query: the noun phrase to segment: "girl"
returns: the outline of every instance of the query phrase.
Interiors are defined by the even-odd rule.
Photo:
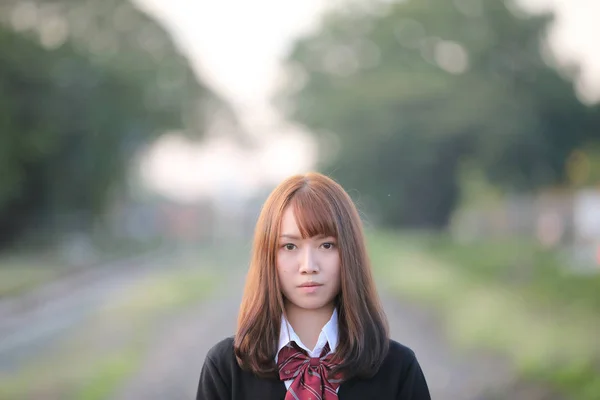
[[[264,205],[257,223],[250,265],[239,314],[236,334],[214,345],[207,355],[200,376],[196,400],[355,400],[375,399],[384,400],[430,400],[430,394],[422,371],[413,350],[389,338],[386,318],[374,284],[359,215],[351,199],[341,186],[326,176],[316,173],[289,177],[272,192]]]

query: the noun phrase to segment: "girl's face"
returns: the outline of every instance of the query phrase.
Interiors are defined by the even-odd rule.
[[[279,280],[285,299],[294,306],[305,309],[317,310],[326,307],[333,307],[334,300],[340,289],[340,257],[335,237],[318,236],[302,239],[292,208],[288,206],[282,216],[281,226],[276,257],[276,264]]]

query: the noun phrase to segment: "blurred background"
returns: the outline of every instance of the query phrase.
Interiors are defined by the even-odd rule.
[[[0,399],[123,400],[193,398],[206,350],[233,331],[256,218],[268,193],[283,177],[314,169],[334,177],[349,191],[363,215],[372,259],[394,338],[416,350],[435,400],[600,400],[600,51],[600,3],[596,0],[305,0],[301,2],[156,0],[4,0],[0,5]]]

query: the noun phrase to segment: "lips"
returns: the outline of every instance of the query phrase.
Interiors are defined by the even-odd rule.
[[[304,283],[300,285],[298,286],[300,287],[315,287],[322,286],[322,284],[313,282],[306,282],[308,283]]]

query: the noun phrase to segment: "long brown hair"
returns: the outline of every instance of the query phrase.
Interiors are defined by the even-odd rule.
[[[341,289],[335,300],[338,311],[339,341],[335,353],[339,365],[333,373],[340,372],[345,379],[356,377],[369,377],[376,373],[387,353],[389,344],[388,325],[373,279],[360,217],[351,198],[339,184],[330,178],[318,173],[291,176],[276,187],[265,202],[256,226],[250,264],[238,318],[238,324],[234,342],[234,348],[238,364],[243,368],[263,377],[276,376],[277,371],[274,359],[276,354],[284,302],[276,271],[276,251],[282,214],[288,206],[292,207],[303,238],[322,234],[336,237],[340,253],[341,267]]]

